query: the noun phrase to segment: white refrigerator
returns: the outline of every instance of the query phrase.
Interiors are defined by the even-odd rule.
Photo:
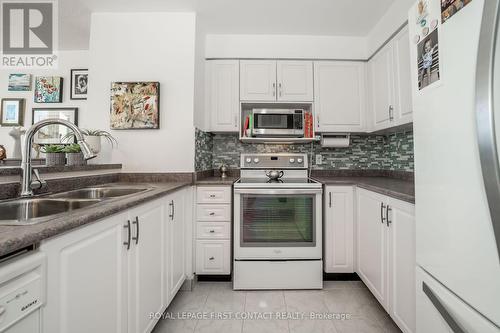
[[[500,145],[500,38],[498,30],[499,0],[429,0],[417,2],[409,11],[410,44],[412,61],[412,79],[414,122],[417,252],[416,284],[417,300],[417,332],[427,333],[452,332],[500,332],[500,178],[498,149]]]

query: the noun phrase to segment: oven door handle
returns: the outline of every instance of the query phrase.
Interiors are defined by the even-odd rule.
[[[314,189],[298,189],[300,188],[292,189],[285,189],[287,188],[279,189],[274,189],[270,188],[262,189],[235,188],[233,193],[240,194],[251,194],[270,195],[274,195],[287,194],[291,195],[296,194],[300,195],[307,194],[313,194],[313,195],[322,193],[322,188]]]

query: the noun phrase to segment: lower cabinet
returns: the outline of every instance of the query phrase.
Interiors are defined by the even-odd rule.
[[[324,200],[324,251],[324,271],[327,273],[354,273],[354,209],[353,205],[354,199],[354,187],[350,186],[326,186]]]
[[[363,189],[357,189],[357,273],[403,332],[415,332],[416,322],[416,301],[415,278],[416,259],[415,242],[415,222],[414,205]]]
[[[164,197],[48,240],[41,243],[40,250],[47,254],[48,266],[47,304],[42,310],[43,332],[57,333],[116,332],[151,332],[157,320],[149,315],[164,311],[185,279],[185,266],[184,203],[184,198],[190,191],[185,189],[175,192]]]

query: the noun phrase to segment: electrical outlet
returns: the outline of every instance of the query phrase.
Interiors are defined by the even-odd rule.
[[[322,163],[322,155],[320,154],[316,154],[316,165],[321,165]]]

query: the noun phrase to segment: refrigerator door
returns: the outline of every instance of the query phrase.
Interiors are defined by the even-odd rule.
[[[427,333],[431,332],[436,333],[499,333],[500,329],[493,324],[447,289],[423,270],[418,268],[416,277],[417,285],[417,333]]]
[[[483,176],[493,228],[497,244],[497,249],[500,256],[500,162],[498,148],[500,144],[500,88],[500,45],[498,1],[487,1],[483,13],[483,20],[481,30],[477,64],[476,83],[476,116],[478,135],[478,142]]]
[[[416,235],[417,264],[423,268],[460,298],[495,324],[500,327],[500,267],[497,246],[484,185],[477,139],[475,90],[476,66],[482,17],[485,0],[473,0],[438,28],[439,48],[440,81],[421,90],[418,89],[417,46],[413,41],[414,36],[421,33],[422,27],[416,24],[416,6],[411,9],[409,17],[412,63],[412,77],[414,109],[415,171],[416,191]],[[439,18],[440,0],[430,0],[431,14]]]

